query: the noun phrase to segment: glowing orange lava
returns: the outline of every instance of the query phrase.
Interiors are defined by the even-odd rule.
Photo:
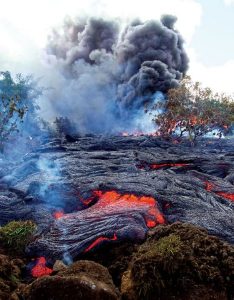
[[[125,213],[130,213],[136,210],[141,211],[144,217],[145,221],[148,228],[152,228],[159,224],[164,224],[165,220],[163,214],[159,210],[157,206],[157,201],[153,197],[147,196],[137,196],[133,194],[121,194],[114,190],[109,191],[105,191],[95,190],[92,197],[96,197],[98,200],[95,205],[95,210],[105,212],[105,210],[108,210],[108,213],[113,212],[113,214],[123,211]],[[115,233],[112,239],[104,236],[99,237],[86,248],[84,252],[88,252],[89,251],[99,244],[104,241],[113,241],[117,240],[117,236]],[[89,210],[94,208],[93,205]]]
[[[134,209],[134,207],[143,207],[141,208],[147,207],[147,213],[145,217],[146,225],[150,228],[154,227],[158,224],[162,224],[166,222],[163,216],[158,209],[157,206],[156,200],[152,197],[146,196],[137,196],[133,194],[121,194],[115,191],[108,191],[104,192],[99,190],[97,190],[93,192],[99,199],[96,205],[97,208],[103,208],[107,206],[112,206],[117,208],[115,209],[120,209],[120,207]]]
[[[42,257],[38,258],[36,265],[32,268],[31,273],[32,276],[36,278],[41,277],[46,275],[50,275],[53,271],[53,270],[47,267],[46,266],[46,261],[45,257]]]
[[[86,253],[87,252],[91,250],[99,244],[104,241],[113,241],[117,240],[117,236],[118,235],[114,234],[113,238],[101,237],[97,238],[90,246],[86,248],[84,252]]]
[[[234,194],[232,194],[224,192],[213,191],[213,189],[215,186],[214,184],[207,181],[205,182],[206,186],[207,187],[205,187],[207,191],[212,192],[213,192],[218,195],[231,201],[234,201]]]
[[[207,187],[205,187],[207,191],[212,191],[213,187],[214,189],[214,184],[207,181],[205,182],[206,186]]]
[[[158,169],[168,167],[182,167],[189,166],[189,164],[187,163],[162,163],[160,164],[154,164],[150,165],[150,168],[153,169]]]
[[[57,211],[53,213],[53,217],[56,219],[59,219],[63,217],[64,216],[64,212],[62,211]]]
[[[234,201],[234,194],[231,194],[223,192],[217,192],[218,195],[232,201]]]

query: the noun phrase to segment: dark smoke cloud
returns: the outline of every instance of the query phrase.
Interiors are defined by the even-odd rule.
[[[92,64],[94,61],[90,56],[91,53],[96,50],[100,50],[112,53],[113,49],[118,37],[119,28],[116,22],[101,20],[103,19],[89,19],[87,22],[79,18],[76,22],[70,19],[65,20],[62,36],[54,29],[53,34],[49,38],[49,44],[47,48],[49,54],[55,55],[59,59],[64,61],[64,65],[71,66],[77,61],[81,59],[85,60],[87,62]]]
[[[143,23],[138,20],[134,20],[121,31],[120,24],[116,21],[91,18],[87,20],[80,19],[74,20],[67,19],[61,31],[54,31],[50,37],[47,48],[47,53],[50,60],[62,76],[59,81],[60,92],[56,94],[57,101],[54,106],[58,113],[65,115],[77,123],[78,127],[84,131],[104,132],[111,130],[111,125],[117,130],[124,127],[134,126],[134,120],[147,102],[153,104],[156,100],[155,95],[159,92],[166,93],[168,89],[177,86],[188,67],[188,59],[183,47],[183,39],[174,28],[176,17],[166,15],[162,17],[161,21],[150,21]]]

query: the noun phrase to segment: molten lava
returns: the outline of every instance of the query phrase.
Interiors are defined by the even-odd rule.
[[[207,181],[205,183],[206,187],[205,185],[206,190],[210,192],[214,192],[216,194],[231,201],[234,201],[234,194],[224,192],[214,191],[213,190],[213,189],[215,186],[214,184]]]
[[[215,185],[207,181],[205,183],[206,187],[205,187],[207,191],[212,191],[212,190],[214,186]]]
[[[49,275],[54,271],[46,266],[46,261],[45,257],[41,257],[37,259],[36,265],[32,268],[31,273],[32,276],[36,278],[41,277],[47,275]]]
[[[113,238],[101,237],[97,238],[90,246],[86,248],[84,252],[86,253],[87,252],[91,250],[98,245],[104,241],[115,241],[117,240],[117,236],[118,235],[114,234]]]
[[[163,214],[158,210],[156,201],[153,197],[147,196],[137,196],[133,194],[121,194],[116,191],[106,191],[94,190],[93,195],[90,199],[94,197],[99,199],[95,205],[95,211],[104,211],[111,208],[114,213],[121,210],[125,211],[129,211],[129,213],[135,209],[141,209],[146,212],[144,215],[145,222],[148,228],[152,228],[159,224],[164,224],[165,220]],[[110,238],[103,236],[99,237],[87,247],[84,251],[85,253],[91,250],[98,245],[104,241],[117,241],[117,235],[115,232],[114,237]]]
[[[187,163],[162,163],[160,164],[154,164],[150,165],[150,168],[153,169],[158,169],[168,167],[182,167],[189,166],[189,164]]]
[[[64,212],[61,210],[62,211],[57,211],[53,213],[53,217],[56,219],[59,219],[63,217],[64,216]]]
[[[115,206],[118,211],[121,207],[126,209],[126,208],[130,209],[136,207],[148,207],[147,212],[147,216],[146,214],[145,219],[146,225],[150,228],[154,227],[158,224],[162,224],[165,223],[164,217],[163,216],[158,209],[157,206],[156,200],[152,197],[146,196],[137,196],[133,194],[121,194],[115,191],[108,191],[104,192],[99,190],[97,190],[93,192],[99,199],[96,205],[97,210],[99,208],[103,209],[105,207],[110,206]]]
[[[234,201],[234,194],[231,194],[223,192],[216,192],[217,195],[218,193],[218,195],[231,201]]]

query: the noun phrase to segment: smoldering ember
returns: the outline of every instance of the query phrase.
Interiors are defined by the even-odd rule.
[[[20,76],[16,82],[9,72],[3,72],[0,81],[0,93],[2,97],[0,119],[1,154],[0,163],[0,299],[129,299],[234,299],[234,176],[233,101],[228,98],[213,99],[218,95],[193,83],[185,76],[188,69],[188,58],[185,52],[182,37],[174,27],[176,18],[166,15],[159,21],[133,21],[121,31],[118,22],[92,18],[66,21],[62,31],[54,31],[47,45],[47,59],[54,74],[54,85],[47,95],[51,115],[57,116],[55,120],[43,120],[39,116],[37,99],[42,95],[33,82]],[[29,100],[30,96],[34,100],[29,104],[19,99]]]

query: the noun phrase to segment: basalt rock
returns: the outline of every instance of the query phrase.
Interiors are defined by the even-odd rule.
[[[36,280],[24,290],[23,295],[26,300],[48,300],[52,299],[63,300],[77,299],[82,300],[90,299],[105,300],[116,300],[120,299],[120,294],[113,284],[111,277],[106,268],[92,261],[86,261],[79,261],[73,264],[69,268],[59,271],[55,276],[46,276]]]
[[[234,244],[234,203],[233,199],[234,191],[233,179],[234,165],[233,139],[220,141],[204,139],[196,147],[192,148],[185,143],[179,144],[173,144],[154,137],[113,137],[87,136],[63,142],[59,140],[50,140],[40,146],[38,150],[26,155],[20,162],[12,163],[1,170],[0,209],[0,224],[3,225],[12,220],[27,219],[33,220],[38,226],[38,231],[34,240],[27,249],[28,254],[34,256],[45,256],[55,259],[62,259],[66,253],[73,258],[77,258],[90,251],[96,250],[101,244],[116,244],[124,242],[140,242],[144,241],[150,228],[163,223],[172,223],[178,221],[190,223],[207,229],[209,233],[217,236],[229,242]]]
[[[157,299],[167,300],[174,299],[211,299],[224,300],[233,299],[234,293],[234,247],[223,242],[216,237],[210,236],[205,231],[188,224],[177,223],[167,226],[160,226],[153,231],[147,241],[139,247],[137,251],[133,255],[128,269],[124,274],[122,278],[121,290],[123,299],[129,300],[148,299],[146,300]]]

